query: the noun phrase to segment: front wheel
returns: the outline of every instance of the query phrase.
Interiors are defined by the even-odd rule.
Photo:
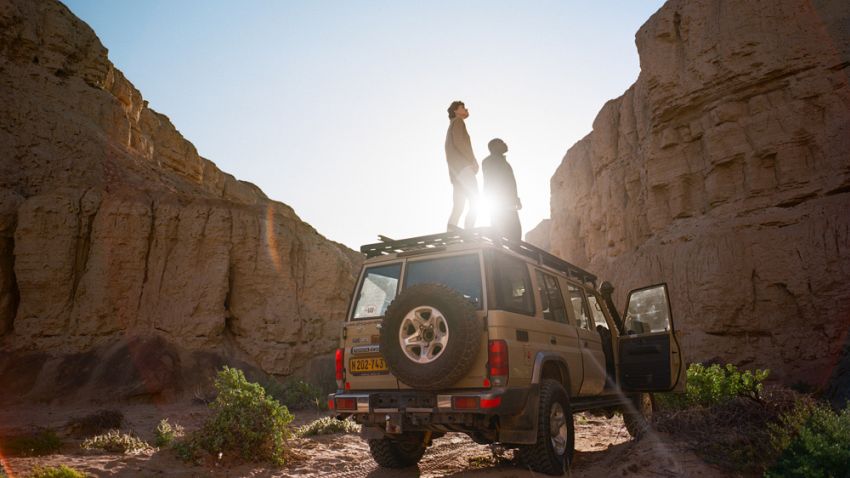
[[[635,439],[639,439],[645,435],[649,430],[655,406],[653,396],[649,393],[640,393],[633,397],[630,404],[624,407],[623,414],[624,425],[631,436]]]
[[[553,380],[542,380],[539,403],[537,441],[534,445],[524,446],[519,449],[520,459],[534,471],[551,475],[562,475],[570,466],[574,451],[574,422],[568,395],[560,383]]]
[[[372,457],[379,466],[385,468],[403,468],[416,465],[421,459],[425,452],[426,446],[424,438],[421,433],[404,433],[398,439],[384,438],[367,440]]]

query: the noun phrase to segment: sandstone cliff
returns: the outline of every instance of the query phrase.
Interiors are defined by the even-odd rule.
[[[311,358],[334,349],[360,258],[351,250],[325,239],[284,204],[269,200],[256,186],[233,178],[202,157],[165,116],[150,109],[137,89],[112,65],[94,32],[57,1],[0,0],[0,342],[3,351],[0,370],[5,386],[1,398],[19,398],[28,394],[51,399],[55,380],[70,381],[69,390],[90,389],[112,376],[126,385],[125,395],[171,393],[168,383],[211,364],[236,361],[282,377],[302,370]]]
[[[570,148],[551,181],[551,250],[611,280],[618,288],[620,305],[628,289],[663,280],[670,285],[673,308],[688,359],[695,362],[716,357],[752,367],[766,367],[787,384],[802,381],[819,387],[829,380],[848,340],[850,316],[850,5],[845,1],[723,2],[719,0],[670,0],[635,34],[642,69],[636,82],[621,97],[606,103],[594,121],[592,133]]]

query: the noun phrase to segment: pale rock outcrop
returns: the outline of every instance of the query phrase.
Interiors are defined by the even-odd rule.
[[[233,360],[280,377],[303,371],[313,358],[334,350],[360,258],[356,253],[319,235],[286,205],[268,199],[256,186],[233,178],[202,157],[165,116],[149,109],[138,90],[112,65],[93,31],[56,1],[0,0],[0,343],[4,356],[0,363],[0,375],[18,384],[2,398],[13,399],[29,394],[48,399],[60,370],[111,357],[131,357],[136,364],[150,364],[159,385],[146,388],[154,395],[168,392],[166,382],[186,371]],[[69,389],[102,390],[91,382],[108,375],[93,364],[68,384]],[[171,354],[137,360],[138,350]]]
[[[773,377],[791,383],[802,381],[820,387],[833,377],[850,329],[850,23],[850,4],[844,1],[723,2],[718,0],[669,0],[635,35],[642,69],[637,80],[622,96],[605,104],[593,124],[593,132],[571,147],[551,181],[551,250],[613,282],[618,288],[618,304],[624,303],[627,289],[663,280],[669,284],[678,327],[689,362],[717,358],[751,367],[771,368]]]

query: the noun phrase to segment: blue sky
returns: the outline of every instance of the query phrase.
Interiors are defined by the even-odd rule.
[[[166,115],[202,155],[238,178],[255,183],[272,198],[291,205],[299,216],[327,237],[354,248],[375,240],[377,234],[400,238],[443,231],[451,208],[451,191],[443,149],[449,102],[461,98],[471,110],[467,123],[477,157],[484,159],[488,140],[500,136],[509,146],[508,160],[513,166],[524,207],[520,214],[524,233],[549,215],[549,180],[568,148],[591,130],[592,121],[605,101],[621,95],[637,78],[639,68],[633,33],[664,3],[660,1],[598,2],[560,1],[510,2],[293,1],[149,0],[66,0],[65,4],[96,31],[111,59],[157,111]]]

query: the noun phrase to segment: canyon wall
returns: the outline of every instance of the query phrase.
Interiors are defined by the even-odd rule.
[[[268,199],[255,185],[237,180],[200,155],[165,116],[150,109],[138,90],[112,65],[94,32],[57,1],[0,0],[0,347],[0,376],[6,384],[0,398],[56,398],[51,383],[66,381],[66,389],[137,396],[179,393],[181,379],[213,363],[236,362],[269,374],[285,376],[303,372],[312,358],[334,350],[360,258],[352,251],[321,236],[284,204]],[[97,387],[122,382],[127,387]]]
[[[592,132],[570,148],[551,180],[551,221],[548,225],[551,251],[595,272],[616,285],[619,305],[630,288],[664,281],[670,286],[673,310],[688,362],[718,359],[750,367],[770,368],[774,379],[822,387],[836,378],[837,363],[848,360],[846,349],[850,324],[850,55],[850,3],[843,1],[771,1],[669,0],[635,35],[642,69],[636,82],[620,97],[605,104],[594,121]]]

